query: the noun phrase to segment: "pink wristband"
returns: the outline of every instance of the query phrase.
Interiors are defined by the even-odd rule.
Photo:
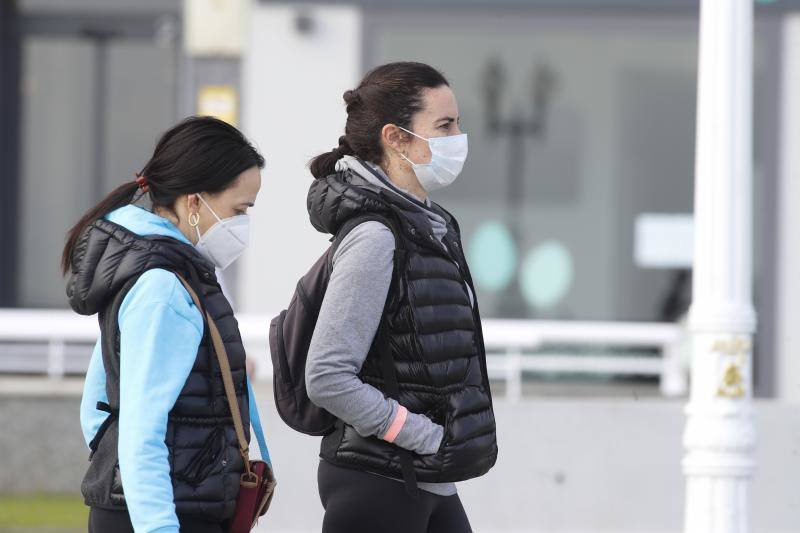
[[[392,444],[400,432],[407,418],[408,411],[402,404],[398,409],[392,423],[382,439]]]

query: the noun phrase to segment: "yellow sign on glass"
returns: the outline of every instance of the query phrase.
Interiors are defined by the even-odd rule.
[[[238,105],[238,95],[235,87],[228,85],[207,85],[201,87],[198,93],[197,108],[197,114],[205,116],[212,116],[224,121],[234,126],[237,126]]]

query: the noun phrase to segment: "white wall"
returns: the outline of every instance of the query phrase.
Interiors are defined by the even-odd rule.
[[[632,389],[628,398],[527,398],[516,405],[499,398],[495,400],[499,449],[497,465],[484,477],[458,484],[458,490],[475,531],[485,533],[676,533],[682,529],[683,481],[680,468],[682,449],[680,439],[684,419],[682,402],[640,398],[634,401],[638,390]],[[76,419],[81,383],[29,382],[22,388],[0,385],[0,449],[4,457],[0,473],[0,493],[75,492],[86,469],[86,446]],[[323,515],[316,483],[320,439],[296,433],[283,423],[275,410],[269,385],[256,382],[255,391],[278,481],[275,499],[267,515],[259,523],[256,533],[319,533]],[[800,491],[796,490],[800,471],[795,444],[800,441],[800,409],[775,402],[755,402],[759,441],[757,456],[759,467],[753,487],[752,531],[756,533],[797,533],[800,517]]]
[[[778,397],[785,401],[800,403],[800,212],[798,205],[800,198],[800,100],[800,15],[787,16],[784,22],[784,29],[781,131],[781,162],[779,186],[778,251],[778,264],[776,330],[776,364]]]
[[[499,452],[497,465],[483,477],[456,484],[474,531],[483,533],[677,533],[682,530],[684,483],[680,468],[682,451],[681,437],[684,418],[682,402],[647,399],[633,400],[635,388],[630,399],[591,398],[587,399],[531,398],[514,405],[501,399],[495,399]],[[800,491],[796,491],[796,480],[800,474],[800,464],[793,450],[800,437],[800,409],[775,402],[755,402],[759,444],[756,456],[759,466],[753,485],[752,508],[752,531],[756,533],[797,533],[800,514]],[[256,533],[318,533],[324,513],[318,496],[316,478],[320,440],[292,431],[277,417],[270,388],[255,386],[278,483],[272,508],[259,524]]]
[[[346,123],[342,93],[360,80],[361,14],[359,9],[348,6],[314,6],[292,7],[286,4],[254,2],[250,22],[250,37],[243,63],[243,129],[267,158],[262,189],[257,205],[252,211],[251,247],[239,265],[238,301],[241,312],[276,312],[287,305],[297,280],[326,248],[328,239],[311,227],[306,209],[306,195],[312,179],[306,165],[310,158],[337,145]],[[314,24],[312,32],[305,35],[296,30],[296,17],[299,12],[311,14]]]

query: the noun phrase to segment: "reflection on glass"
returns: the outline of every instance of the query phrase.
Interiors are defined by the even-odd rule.
[[[523,295],[528,304],[540,311],[548,310],[558,305],[565,297],[571,288],[574,277],[574,270],[572,257],[568,249],[558,241],[547,241],[532,249],[526,256],[522,266],[520,278],[520,288]]]
[[[480,225],[472,237],[469,247],[469,259],[474,280],[481,289],[493,292],[498,292],[507,288],[514,278],[518,257],[517,248],[512,235],[507,226],[498,221],[487,221]]]
[[[462,128],[470,134],[470,154],[461,176],[451,187],[435,193],[432,198],[457,216],[473,263],[486,260],[477,290],[483,316],[491,318],[548,318],[560,320],[663,320],[662,303],[673,282],[673,272],[641,268],[634,260],[634,224],[639,213],[687,213],[692,211],[697,47],[696,19],[689,16],[664,17],[659,14],[604,19],[593,15],[552,16],[539,10],[518,8],[512,12],[500,9],[491,17],[466,9],[459,13],[367,11],[365,61],[368,66],[412,58],[443,68],[457,97]],[[535,274],[521,280],[520,264],[527,251],[549,240],[560,242],[567,251],[574,272],[580,272],[560,297],[550,281],[542,285]],[[502,287],[508,272],[499,259],[469,249],[475,236],[488,221],[501,221],[510,231],[519,258],[510,281]],[[763,29],[756,37],[754,56],[756,72],[763,71],[765,35]],[[765,107],[771,93],[763,88],[764,75],[757,76],[755,112]],[[529,259],[533,273],[540,269],[539,259]],[[756,148],[763,137],[755,135]]]

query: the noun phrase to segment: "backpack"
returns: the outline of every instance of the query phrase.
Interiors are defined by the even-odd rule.
[[[308,396],[305,383],[305,368],[310,345],[332,270],[332,260],[337,248],[347,234],[361,223],[372,220],[382,222],[395,233],[396,248],[395,257],[395,272],[399,272],[397,262],[402,241],[398,238],[393,224],[385,217],[371,214],[348,219],[331,239],[332,244],[299,281],[288,307],[272,320],[270,325],[269,340],[273,369],[273,388],[277,411],[285,423],[296,431],[313,436],[324,436],[334,431],[337,418],[326,410],[315,405]]]

